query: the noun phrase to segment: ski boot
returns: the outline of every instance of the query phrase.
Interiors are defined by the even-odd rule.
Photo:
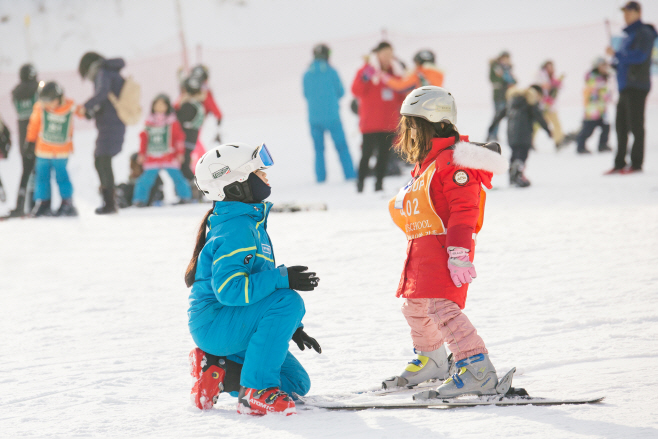
[[[199,348],[195,348],[189,353],[190,371],[191,375],[197,379],[191,391],[191,399],[193,404],[200,409],[211,409],[221,392],[238,392],[240,389],[240,380],[242,365],[226,358],[206,353]]]
[[[400,376],[395,376],[385,379],[382,383],[382,389],[388,389],[398,387],[413,387],[421,383],[431,379],[435,379],[443,381],[455,372],[455,366],[451,353],[448,357],[446,347],[443,345],[436,350],[429,352],[413,350],[419,357],[411,361]]]
[[[286,393],[275,387],[259,390],[243,387],[241,387],[238,398],[238,404],[237,409],[238,413],[260,416],[272,413],[280,413],[288,416],[296,413],[296,407],[294,402]]]
[[[78,216],[77,209],[74,207],[71,199],[64,199],[61,204],[55,215],[56,216],[66,216],[71,217]]]
[[[518,187],[523,188],[530,186],[530,181],[523,175],[524,167],[523,162],[519,160],[515,160],[511,165],[509,170],[510,186],[514,186]]]
[[[466,394],[483,395],[492,395],[498,393],[496,389],[498,382],[496,371],[487,354],[478,354],[456,362],[456,366],[458,373],[454,374],[435,390],[439,397],[450,398]]]
[[[53,216],[51,209],[51,200],[37,200],[35,205],[30,214],[30,216],[34,218],[38,217],[49,216]]]
[[[197,379],[191,391],[191,401],[198,409],[211,409],[216,401],[218,396],[224,389],[224,380],[226,373],[225,369],[219,364],[220,357],[212,356],[208,355],[199,348],[195,348],[189,353],[190,368],[190,372],[193,377]]]

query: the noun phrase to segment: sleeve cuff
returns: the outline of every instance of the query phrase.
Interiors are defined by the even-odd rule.
[[[289,281],[288,277],[287,268],[283,265],[282,265],[278,267],[279,275],[279,276],[276,283],[276,289],[280,289],[289,288]]]
[[[446,239],[446,247],[461,247],[470,250],[472,246],[472,242],[473,238],[474,228],[469,226],[463,225],[456,225],[448,228]]]

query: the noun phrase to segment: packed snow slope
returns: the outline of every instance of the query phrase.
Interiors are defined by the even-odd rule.
[[[430,437],[647,438],[658,437],[658,378],[654,372],[658,366],[658,176],[658,111],[649,110],[646,172],[638,175],[604,177],[600,174],[612,163],[611,155],[577,156],[572,149],[556,154],[546,138],[539,137],[538,151],[531,156],[527,173],[534,185],[526,190],[508,189],[505,178],[497,177],[489,196],[484,228],[479,237],[475,262],[479,274],[469,292],[466,311],[486,343],[500,375],[515,365],[518,370],[514,383],[534,395],[552,397],[606,397],[605,403],[588,406],[528,407],[483,407],[457,410],[333,412],[313,409],[288,418],[272,416],[256,419],[235,414],[235,399],[223,394],[215,408],[204,413],[190,406],[187,355],[193,344],[186,327],[187,292],[182,277],[192,249],[196,227],[208,204],[125,210],[111,217],[96,217],[84,195],[77,198],[81,216],[76,219],[13,220],[1,223],[0,273],[4,316],[0,323],[1,436],[68,437],[152,436],[157,437],[378,437],[426,436]],[[385,181],[386,196],[373,194],[370,179],[365,194],[356,194],[353,185],[336,179],[322,186],[310,183],[310,172],[294,173],[295,166],[311,161],[308,145],[298,155],[285,148],[273,149],[277,162],[272,171],[273,201],[325,201],[329,211],[271,215],[269,225],[279,264],[306,264],[321,275],[321,287],[305,294],[307,332],[322,344],[323,354],[290,348],[307,368],[312,380],[311,395],[332,394],[377,387],[381,379],[400,372],[413,357],[409,329],[399,309],[402,301],[394,296],[405,253],[405,238],[388,217],[386,203],[404,181],[403,177]],[[289,135],[277,119],[258,125],[276,139]],[[463,131],[477,133],[487,124],[483,122]],[[337,160],[332,160],[331,175],[337,176]],[[304,143],[291,135],[294,145]]]
[[[76,151],[68,163],[80,217],[73,219],[12,220],[0,223],[0,288],[3,316],[0,327],[0,437],[286,437],[395,438],[413,436],[448,438],[513,437],[564,438],[658,438],[658,225],[658,107],[652,104],[647,111],[647,149],[644,174],[602,177],[613,161],[611,154],[578,157],[572,147],[557,154],[542,131],[537,134],[537,151],[531,153],[526,174],[534,184],[524,191],[508,188],[505,176],[495,178],[476,252],[477,278],[470,289],[465,311],[483,337],[500,375],[517,366],[516,385],[539,397],[607,397],[602,404],[587,406],[530,407],[483,407],[453,410],[333,412],[306,410],[293,417],[250,418],[236,414],[235,400],[223,394],[214,409],[203,413],[190,406],[187,354],[194,347],[187,329],[187,295],[182,276],[192,251],[194,234],[209,204],[126,210],[106,218],[92,214],[99,201],[93,161],[94,130],[80,122],[74,138]],[[310,372],[313,396],[377,388],[384,377],[400,373],[413,356],[409,330],[395,295],[407,242],[388,217],[387,202],[408,177],[386,179],[385,194],[373,194],[374,181],[367,180],[365,194],[357,195],[353,184],[343,182],[333,145],[327,141],[328,184],[313,184],[312,152],[300,82],[313,43],[325,39],[335,48],[334,58],[347,89],[361,55],[377,43],[383,26],[407,62],[424,41],[435,50],[458,101],[460,131],[481,142],[492,117],[486,59],[504,48],[512,50],[521,83],[529,84],[540,60],[551,56],[568,74],[559,114],[566,132],[578,129],[582,115],[579,100],[584,72],[606,44],[601,18],[619,19],[621,1],[579,2],[558,0],[532,8],[522,1],[380,2],[339,0],[313,7],[290,0],[233,2],[192,0],[181,3],[203,13],[184,14],[190,45],[204,43],[204,61],[212,65],[211,84],[226,115],[221,130],[226,141],[267,142],[277,161],[269,173],[274,202],[327,203],[328,211],[270,215],[269,227],[279,264],[306,264],[323,279],[317,291],[305,293],[307,332],[322,344],[323,354],[290,348]],[[90,84],[81,84],[74,71],[81,53],[89,49],[128,58],[127,72],[141,77],[145,101],[161,90],[175,93],[175,72],[180,60],[176,37],[173,2],[147,1],[84,2],[75,0],[23,1],[0,0],[0,38],[10,42],[0,56],[0,113],[11,119],[8,94],[16,79],[16,67],[26,59],[20,20],[24,13],[32,14],[32,41],[36,65],[61,81],[79,102],[90,95]],[[15,147],[0,168],[9,201],[0,205],[0,215],[12,209],[20,172],[20,155]],[[138,126],[128,128],[123,152],[114,161],[118,183],[126,179],[128,155],[137,150]],[[346,97],[340,107],[353,158],[359,159],[360,136]],[[645,1],[646,21],[656,21],[655,4]],[[164,177],[168,202],[174,201],[171,181]],[[215,133],[206,127],[202,137],[208,143]],[[509,153],[501,126],[504,155]]]

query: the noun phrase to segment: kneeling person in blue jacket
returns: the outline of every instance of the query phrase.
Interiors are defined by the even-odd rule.
[[[288,395],[294,393],[304,395],[310,390],[310,379],[301,364],[287,349],[292,338],[303,351],[305,346],[321,352],[319,344],[305,333],[301,322],[305,312],[303,299],[296,291],[312,291],[318,284],[319,278],[302,266],[276,266],[270,238],[267,232],[267,217],[272,204],[264,201],[270,194],[271,190],[264,170],[274,164],[266,145],[255,147],[242,143],[221,145],[209,150],[198,161],[195,171],[195,181],[200,191],[213,201],[213,208],[206,214],[198,233],[196,246],[185,276],[186,285],[191,288],[188,326],[197,347],[190,354],[191,373],[197,380],[192,390],[191,399],[199,409],[211,409],[222,390],[238,397],[238,413],[257,415],[278,412],[288,415],[295,413],[295,403]]]

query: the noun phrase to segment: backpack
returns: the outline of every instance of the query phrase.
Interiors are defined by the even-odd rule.
[[[134,125],[141,121],[142,115],[142,108],[140,103],[141,91],[140,85],[133,80],[131,76],[125,79],[118,98],[114,93],[110,92],[108,98],[116,110],[119,118],[125,125]]]

